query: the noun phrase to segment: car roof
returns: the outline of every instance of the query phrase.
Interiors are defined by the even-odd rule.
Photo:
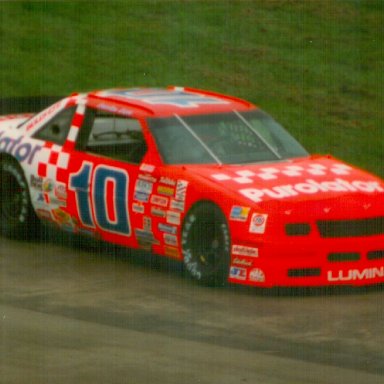
[[[162,117],[171,116],[175,114],[182,115],[226,112],[235,110],[242,111],[255,108],[255,106],[249,102],[238,98],[217,93],[189,88],[171,86],[166,88],[119,88],[90,92],[87,97],[94,102],[99,103],[106,103],[110,107],[114,105],[119,108],[124,107],[125,111],[139,112],[145,115]]]

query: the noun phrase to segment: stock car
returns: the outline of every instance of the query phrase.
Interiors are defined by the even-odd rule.
[[[180,260],[193,278],[205,284],[235,283],[261,287],[294,286],[367,285],[384,282],[384,182],[377,177],[329,156],[311,155],[275,120],[252,103],[234,97],[190,88],[170,87],[166,88],[146,88],[110,89],[70,95],[36,114],[4,116],[0,119],[1,229],[3,236],[24,237],[34,233],[42,221],[66,231]]]

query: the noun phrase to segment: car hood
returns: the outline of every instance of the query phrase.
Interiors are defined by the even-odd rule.
[[[276,207],[279,211],[293,209],[299,204],[302,210],[303,206],[325,210],[345,210],[346,206],[350,208],[358,206],[365,209],[376,206],[379,201],[384,208],[384,181],[366,172],[328,156],[312,156],[307,158],[269,164],[249,165],[228,165],[199,168],[199,174],[235,194],[244,201],[248,201],[248,204],[256,203],[257,207]]]

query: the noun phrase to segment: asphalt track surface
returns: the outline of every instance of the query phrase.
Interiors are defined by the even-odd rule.
[[[77,241],[68,236],[52,232],[46,239],[26,242],[0,238],[0,383],[146,383],[220,383],[315,384],[332,383],[384,383],[384,328],[383,289],[327,290],[261,290],[230,286],[222,288],[201,287],[185,277],[179,266],[142,253]]]

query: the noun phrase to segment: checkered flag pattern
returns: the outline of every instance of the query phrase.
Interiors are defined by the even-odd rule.
[[[336,175],[349,175],[352,167],[342,164],[332,164],[331,168],[321,164],[309,164],[307,167],[291,165],[279,168],[271,167],[264,167],[257,171],[243,170],[235,172],[235,176],[231,176],[225,173],[214,174],[210,177],[218,181],[233,181],[239,184],[247,184],[252,183],[255,178],[257,178],[265,181],[278,179],[280,175],[291,177],[312,176],[323,176],[330,172]]]
[[[69,152],[74,149],[76,138],[84,117],[85,108],[85,104],[80,104],[77,109],[64,146],[59,145],[46,142],[39,155],[40,159],[38,166],[38,176],[61,182],[66,182],[65,178],[66,178],[69,161]]]

